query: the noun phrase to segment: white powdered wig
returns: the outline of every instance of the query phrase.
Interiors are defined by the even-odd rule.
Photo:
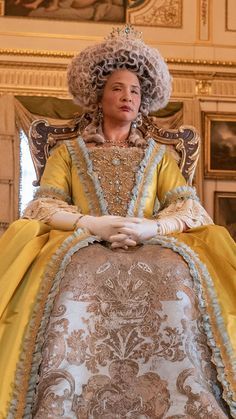
[[[141,87],[141,103],[140,110],[142,114],[146,115],[152,111],[156,111],[166,106],[170,98],[172,79],[169,73],[168,68],[163,58],[157,50],[146,45],[143,41],[138,33],[134,31],[132,27],[127,26],[122,29],[114,29],[108,38],[103,42],[87,48],[78,55],[73,58],[68,68],[68,87],[76,103],[80,105],[85,111],[95,111],[101,98],[106,81],[113,72],[118,69],[127,69],[135,73],[139,80]]]

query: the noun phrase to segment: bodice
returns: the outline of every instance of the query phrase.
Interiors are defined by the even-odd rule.
[[[108,213],[116,215],[125,216],[127,213],[128,206],[136,183],[136,175],[139,171],[140,163],[144,155],[144,151],[141,149],[136,147],[128,148],[114,146],[107,148],[93,147],[89,149],[89,154],[93,167],[93,172],[101,186],[103,196],[107,204]]]

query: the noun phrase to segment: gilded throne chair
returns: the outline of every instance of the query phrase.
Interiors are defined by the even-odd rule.
[[[194,127],[185,125],[179,127],[179,129],[165,129],[157,127],[155,123],[155,119],[151,117],[144,118],[142,126],[139,128],[145,136],[149,135],[157,142],[168,146],[177,162],[181,171],[189,186],[192,186],[195,172],[200,152],[200,137],[197,131]],[[30,151],[36,173],[36,179],[33,183],[34,186],[38,186],[45,167],[46,162],[52,148],[66,141],[74,139],[79,136],[81,132],[90,121],[90,114],[85,114],[75,118],[64,125],[58,124],[50,124],[47,120],[43,119],[35,120],[30,127],[29,138],[29,143]]]

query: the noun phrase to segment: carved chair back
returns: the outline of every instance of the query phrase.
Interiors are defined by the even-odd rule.
[[[191,187],[200,151],[200,137],[195,128],[191,126],[182,126],[178,129],[164,129],[157,127],[152,116],[144,118],[142,126],[139,128],[145,137],[152,137],[156,142],[167,145],[177,162],[181,171],[187,182]],[[46,162],[52,148],[62,142],[75,139],[91,120],[89,113],[74,119],[65,125],[57,125],[51,124],[46,120],[37,120],[32,123],[29,134],[29,145],[32,158],[36,173],[37,178],[33,183],[34,186],[38,186],[45,167]]]

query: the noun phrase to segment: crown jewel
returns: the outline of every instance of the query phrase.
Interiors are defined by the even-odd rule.
[[[113,28],[110,34],[104,39],[109,40],[120,38],[130,39],[137,40],[142,40],[142,32],[138,31],[136,31],[132,25],[128,24],[121,28]]]

